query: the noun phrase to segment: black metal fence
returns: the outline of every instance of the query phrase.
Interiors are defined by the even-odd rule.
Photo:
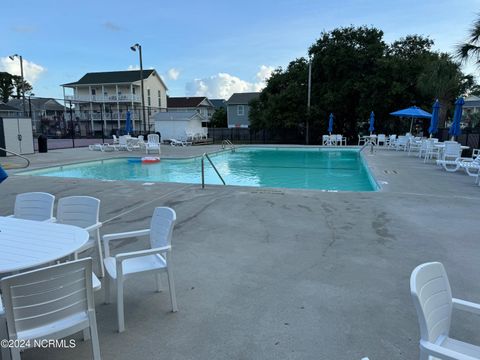
[[[480,132],[478,128],[472,129],[463,129],[462,134],[454,139],[465,146],[469,146],[470,150],[464,152],[463,154],[468,156],[472,149],[480,149]],[[437,134],[435,136],[441,141],[446,141],[451,139],[451,135],[448,134],[449,128],[439,129]]]
[[[289,144],[303,144],[306,140],[296,130],[288,129],[280,129],[275,131],[267,130],[260,130],[256,131],[248,128],[208,128],[208,137],[214,143],[219,143],[224,140],[229,140],[233,143],[256,144],[270,144],[274,143]]]

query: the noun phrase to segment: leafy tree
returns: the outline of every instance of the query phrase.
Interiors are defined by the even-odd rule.
[[[414,105],[430,110],[435,98],[439,98],[444,107],[440,117],[445,118],[449,106],[457,96],[463,93],[473,85],[472,76],[465,76],[450,56],[432,51],[433,41],[427,37],[412,35],[398,40],[389,45],[384,42],[382,30],[371,27],[356,27],[352,26],[322,33],[320,37],[309,49],[312,65],[311,111],[306,112],[308,63],[304,57],[291,62],[286,69],[280,68],[273,72],[257,101],[253,102],[250,114],[252,128],[273,130],[286,129],[295,130],[301,134],[304,130],[305,121],[309,115],[311,143],[319,142],[322,134],[326,133],[329,112],[335,115],[334,133],[341,133],[351,138],[355,138],[359,130],[367,133],[369,113],[375,111],[375,127],[377,132],[400,133],[409,129],[409,122],[394,119],[389,115],[391,111]],[[424,121],[424,126],[428,128],[428,121]]]
[[[10,98],[15,97],[20,98],[22,95],[22,81],[21,77],[16,75],[12,75],[6,72],[0,72],[0,98],[2,102],[7,102]],[[28,82],[24,80],[23,82],[24,86],[25,94],[29,94],[33,90],[32,86]]]
[[[478,65],[480,65],[480,16],[474,23],[472,28],[471,28],[468,40],[464,43],[459,45],[456,53],[458,58],[463,61],[466,61],[470,59],[474,61]]]
[[[460,95],[466,92],[467,89],[473,85],[474,81],[472,75],[465,75],[461,72],[459,64],[453,61],[450,55],[445,53],[432,53],[430,58],[426,63],[422,72],[418,77],[417,84],[418,89],[425,97],[429,98],[433,97],[438,99],[441,105],[439,119],[439,124],[444,125],[447,117],[447,112],[452,110],[455,99]]]
[[[267,81],[265,89],[261,92],[260,97],[250,103],[250,111],[249,115],[252,129],[266,129],[275,131],[279,129],[293,129],[301,132],[303,131],[307,113],[306,98],[307,100],[307,75],[308,63],[305,58],[300,58],[291,62],[284,71],[280,68],[275,70]]]
[[[220,128],[226,128],[227,126],[227,112],[225,108],[221,107],[217,109],[216,109],[212,116],[211,120],[210,121],[210,126]]]
[[[13,87],[12,75],[6,72],[0,72],[0,100],[3,102],[7,102],[12,95],[13,93],[14,85]]]
[[[16,96],[14,97],[20,98],[22,95],[22,82],[24,86],[24,90],[26,95],[30,94],[33,89],[33,87],[25,80],[22,81],[21,77],[17,75],[13,75],[12,77],[14,90],[15,88]]]

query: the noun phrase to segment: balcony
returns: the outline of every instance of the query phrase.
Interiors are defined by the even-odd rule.
[[[117,103],[136,102],[140,103],[142,98],[138,95],[124,94],[126,95],[108,95],[104,96],[100,95],[71,95],[65,96],[65,100],[75,102],[81,102],[110,103]]]

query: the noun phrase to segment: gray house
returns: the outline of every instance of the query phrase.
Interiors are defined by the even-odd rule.
[[[250,101],[258,98],[260,93],[258,92],[252,92],[248,93],[235,93],[231,96],[227,102],[227,118],[228,128],[233,128],[237,127],[244,128],[248,128],[250,124],[249,115],[250,106],[249,105]]]

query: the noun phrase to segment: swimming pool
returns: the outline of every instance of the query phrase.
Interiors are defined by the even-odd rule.
[[[211,159],[224,179],[227,185],[308,189],[339,191],[376,191],[378,187],[375,181],[358,150],[352,149],[334,149],[290,147],[239,147],[235,152],[227,151],[210,154]],[[125,180],[149,182],[173,182],[199,184],[201,180],[201,157],[185,159],[162,159],[160,163],[150,164],[143,164],[134,158],[121,158],[102,160],[30,171],[21,174],[30,175],[109,180]],[[209,163],[205,160],[205,184],[222,184],[220,180]]]

